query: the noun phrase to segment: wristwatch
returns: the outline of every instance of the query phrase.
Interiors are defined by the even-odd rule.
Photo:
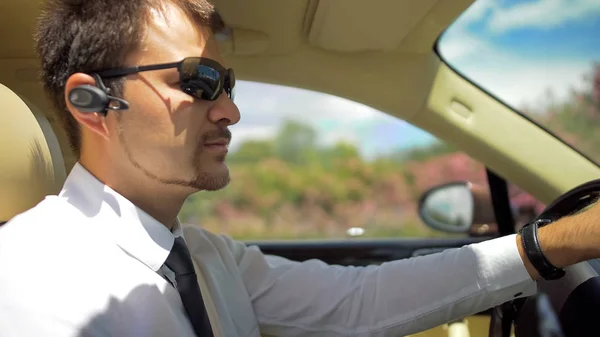
[[[525,252],[530,262],[538,272],[543,279],[548,280],[554,280],[562,278],[565,274],[565,270],[561,268],[558,268],[551,264],[544,255],[539,244],[538,233],[538,228],[548,224],[552,222],[552,220],[546,219],[537,219],[522,227],[519,232],[521,236],[521,241]]]

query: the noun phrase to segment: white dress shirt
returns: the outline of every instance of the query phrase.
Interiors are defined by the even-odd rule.
[[[15,217],[0,229],[0,336],[46,336],[50,337],[91,336],[172,336],[193,337],[193,332],[177,292],[162,276],[169,273],[162,268],[176,236],[183,235],[194,260],[202,293],[216,336],[233,337],[269,335],[278,336],[396,336],[425,330],[454,319],[470,315],[515,298],[535,294],[536,284],[529,276],[520,258],[513,235],[431,255],[385,263],[380,266],[358,267],[331,266],[316,260],[295,262],[279,257],[265,255],[256,247],[248,247],[225,236],[212,234],[197,227],[177,228],[174,233],[110,188],[106,186],[78,164],[73,169],[59,195],[47,197],[34,208]]]

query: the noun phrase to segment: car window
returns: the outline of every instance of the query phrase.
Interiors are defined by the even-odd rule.
[[[442,59],[460,74],[528,118],[534,121],[595,162],[600,163],[600,72],[600,44],[597,39],[600,28],[600,0],[555,0],[551,1],[513,0],[477,0],[447,30],[439,40],[437,48]]]
[[[224,233],[241,240],[295,239],[336,239],[352,237],[440,237],[466,234],[447,234],[428,227],[418,217],[417,204],[420,197],[427,189],[445,183],[456,181],[466,181],[486,186],[485,167],[458,149],[441,141],[432,135],[406,122],[361,104],[330,95],[294,88],[259,83],[240,81],[236,101],[242,113],[242,120],[231,128],[233,136],[227,161],[232,179],[230,185],[221,191],[196,193],[187,200],[180,215],[182,223],[199,225],[218,233]]]

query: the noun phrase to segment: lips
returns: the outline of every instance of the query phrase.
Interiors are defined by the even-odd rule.
[[[213,140],[205,142],[204,145],[205,146],[226,146],[226,148],[229,144],[229,140],[227,139],[216,139],[218,140]]]
[[[208,141],[204,143],[204,149],[209,152],[212,152],[218,155],[224,155],[228,153],[228,149],[229,141],[228,139],[218,139],[214,140]]]
[[[205,133],[202,138],[202,147],[203,151],[214,154],[220,157],[224,157],[228,152],[228,147],[230,143],[231,139],[231,132],[226,128],[221,128],[219,129],[210,131]]]

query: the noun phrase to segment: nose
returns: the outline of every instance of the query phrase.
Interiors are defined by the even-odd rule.
[[[236,104],[223,92],[216,101],[211,107],[208,112],[208,117],[210,121],[216,124],[222,124],[227,126],[235,124],[239,122],[240,118],[240,112]]]

